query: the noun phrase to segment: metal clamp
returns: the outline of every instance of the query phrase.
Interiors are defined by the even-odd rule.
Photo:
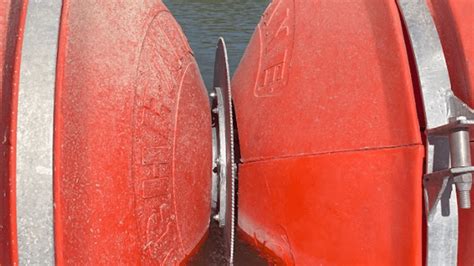
[[[463,209],[470,208],[470,192],[472,185],[472,172],[469,137],[469,129],[474,123],[474,112],[468,106],[454,95],[452,90],[448,71],[439,36],[425,0],[397,0],[407,31],[415,59],[418,74],[426,121],[426,174],[423,181],[424,187],[424,195],[427,219],[427,265],[457,265],[458,234],[458,204],[456,194],[451,193],[455,184],[460,202],[459,207]]]
[[[442,126],[427,130],[428,139],[432,139],[432,136],[447,137],[449,149],[450,167],[442,170],[436,170],[430,173],[425,174],[423,182],[425,187],[433,186],[440,183],[440,181],[436,179],[447,178],[452,178],[458,192],[459,204],[459,208],[463,209],[467,209],[471,208],[470,193],[472,186],[472,172],[474,172],[474,168],[471,164],[471,156],[469,134],[469,128],[474,125],[474,120],[469,120],[464,116],[459,116],[450,119],[450,123]],[[426,201],[428,214],[430,213],[435,201],[431,200],[431,202],[429,193],[425,196],[429,198]],[[437,194],[435,199],[440,199],[440,197],[444,192],[442,188]],[[445,217],[449,212],[441,210]],[[438,155],[433,154],[433,158]]]

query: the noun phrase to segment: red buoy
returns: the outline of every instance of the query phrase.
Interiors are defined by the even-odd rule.
[[[1,134],[0,151],[0,261],[0,265],[13,265],[18,264],[16,216],[16,190],[15,186],[16,166],[16,138],[18,98],[18,91],[21,47],[26,13],[26,7],[27,1],[7,1],[0,1],[0,75],[1,79],[0,86],[0,130]]]
[[[223,228],[227,262],[233,263],[235,218],[246,239],[288,265],[369,265],[474,264],[474,211],[471,207],[472,173],[471,152],[474,148],[474,135],[468,133],[474,122],[474,47],[472,35],[474,5],[471,0],[323,1],[274,0],[264,13],[230,86],[226,47],[222,38],[218,42],[211,107],[196,62],[183,32],[162,1],[129,2],[64,0],[59,23],[59,3],[31,5],[26,19],[27,1],[0,1],[0,243],[0,265],[36,262],[63,264],[183,265],[208,232],[211,203],[217,207],[215,218]],[[52,106],[53,80],[54,84],[54,155],[49,144],[52,135],[42,134],[53,127],[52,108],[40,110],[30,106]],[[18,88],[23,32],[26,31],[21,82]],[[53,178],[51,174],[50,155],[54,156]],[[33,109],[42,116],[28,116]],[[50,222],[54,203],[54,226]],[[234,154],[240,159],[237,169]]]
[[[302,265],[330,264],[335,265],[357,264],[366,265],[421,265],[422,242],[421,238],[423,149],[406,46],[398,9],[395,1],[308,1],[276,0],[270,4],[255,32],[232,82],[241,155],[241,164],[239,170],[239,227],[288,263]]]
[[[186,39],[172,15],[160,1],[133,2],[123,3],[116,2],[64,1],[62,12],[58,54],[54,144],[55,224],[56,263],[61,264],[140,264],[177,264],[190,254],[208,230],[210,212],[211,140],[211,124],[208,98],[196,63]]]

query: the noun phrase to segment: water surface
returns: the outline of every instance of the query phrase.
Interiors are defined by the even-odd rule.
[[[218,38],[221,36],[225,38],[226,44],[228,49],[229,63],[232,74],[234,72],[257,24],[264,10],[268,4],[269,0],[172,0],[164,0],[165,3],[179,22],[185,33],[195,54],[200,69],[207,88],[211,86],[213,73],[215,50]]]

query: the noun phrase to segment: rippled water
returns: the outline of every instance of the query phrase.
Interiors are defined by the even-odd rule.
[[[228,49],[229,63],[232,74],[235,70],[254,30],[269,0],[247,0],[243,1],[233,0],[163,0],[180,24],[184,31],[194,52],[207,88],[212,85],[215,51],[217,41],[220,36],[224,37]],[[224,239],[221,231],[214,222],[211,226],[209,237],[202,246],[199,252],[188,264],[194,265],[225,265],[224,248]],[[268,265],[267,261],[259,256],[257,252],[240,239],[236,240],[235,265]]]
[[[194,52],[204,80],[208,88],[212,85],[212,80],[214,63],[215,49],[218,37],[222,35],[225,39],[228,50],[229,62],[231,73],[235,70],[254,30],[265,8],[268,4],[269,0],[163,0],[180,24],[186,35]]]

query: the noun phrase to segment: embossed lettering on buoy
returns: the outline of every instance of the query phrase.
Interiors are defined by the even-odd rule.
[[[280,1],[273,1],[265,12],[262,18],[262,22],[257,27],[257,31],[260,36],[261,42],[258,80],[254,92],[256,97],[262,97],[277,96],[286,84],[288,79],[289,66],[292,54],[294,37],[294,1]]]

